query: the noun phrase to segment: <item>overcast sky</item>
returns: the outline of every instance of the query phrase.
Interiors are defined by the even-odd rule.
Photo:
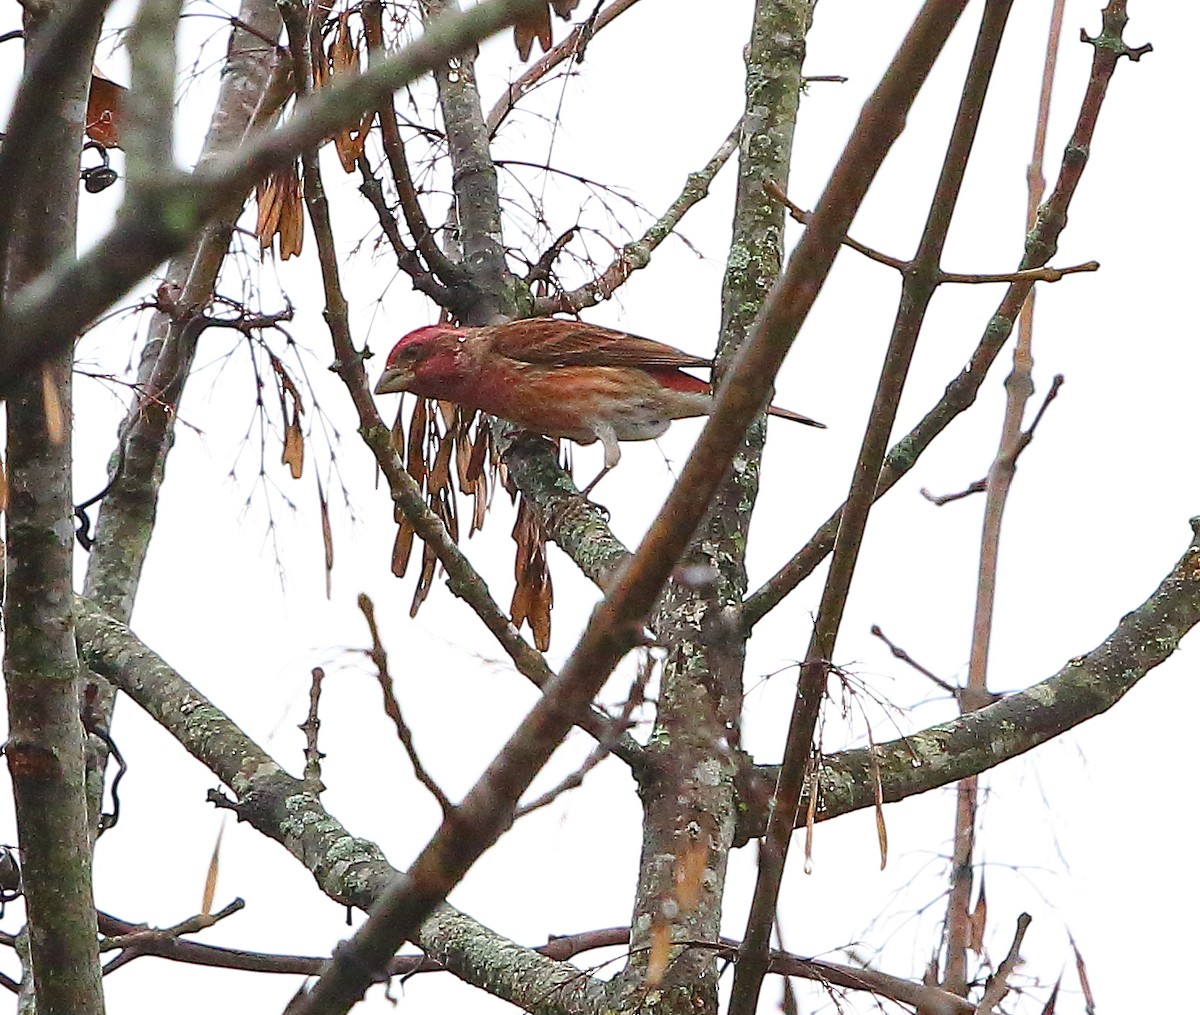
[[[374,598],[398,691],[424,760],[453,798],[467,789],[535,699],[476,621],[438,581],[416,620],[407,618],[414,580],[391,577],[392,512],[332,375],[311,240],[303,258],[279,267],[243,257],[226,271],[220,292],[278,310],[281,286],[296,305],[293,334],[327,422],[312,422],[306,475],[293,482],[279,464],[279,433],[266,435],[263,480],[250,359],[231,331],[209,331],[190,382],[134,620],[135,631],[296,773],[311,666],[327,667],[322,734],[327,807],[354,833],[378,841],[394,864],[405,867],[437,825],[438,808],[416,784],[379,704],[356,595]],[[1200,506],[1196,445],[1200,351],[1192,295],[1197,266],[1191,51],[1200,20],[1193,6],[1132,2],[1127,42],[1153,42],[1154,53],[1117,70],[1055,266],[1097,259],[1102,271],[1039,287],[1034,351],[1039,399],[1057,372],[1067,381],[1020,466],[1005,521],[990,687],[1023,688],[1097,645],[1176,563]],[[1175,1010],[1180,990],[1159,963],[1194,950],[1190,739],[1200,707],[1194,640],[1104,717],[986,776],[981,843],[989,905],[989,950],[1000,960],[1022,909],[1033,915],[1024,971],[1047,985],[1073,963],[1067,931],[1079,942],[1101,1012]],[[543,86],[502,131],[499,156],[553,165],[614,186],[658,214],[719,145],[740,115],[750,3],[644,1],[594,42],[578,75]],[[835,660],[901,712],[868,711],[877,741],[950,717],[955,709],[869,636],[874,623],[946,680],[966,678],[982,498],[935,509],[917,491],[952,492],[985,474],[999,436],[1005,353],[979,399],[872,515]],[[776,401],[825,421],[826,433],[772,422],[749,558],[752,589],[772,574],[844,497],[895,309],[897,274],[844,251],[778,381]],[[887,808],[890,861],[881,873],[870,813],[818,826],[812,876],[792,860],[779,915],[788,950],[843,959],[839,946],[885,947],[878,963],[892,973],[918,976],[935,945],[954,802],[950,788]],[[525,820],[477,865],[450,901],[520,943],[628,922],[640,843],[639,806],[622,765],[608,761],[578,790]],[[130,763],[120,824],[97,849],[97,905],[124,918],[167,926],[197,911],[209,856],[224,818],[203,801],[215,780],[129,702],[120,702],[113,734]],[[1017,0],[944,261],[953,272],[1014,270],[1024,235],[1025,184],[1049,4]],[[919,5],[909,0],[828,0],[818,7],[805,71],[848,76],[847,84],[814,84],[802,103],[789,193],[812,208],[859,111]],[[732,162],[674,239],[608,304],[584,316],[708,355],[714,347],[734,181]],[[242,895],[248,908],[200,940],[268,951],[325,954],[346,932],[344,914],[280,848],[246,826],[225,827],[217,906]],[[980,11],[974,3],[940,62],[852,230],[857,239],[897,256],[910,257],[923,221]],[[332,185],[355,336],[381,354],[404,332],[437,317],[372,243],[369,214],[327,150],[326,183]],[[824,568],[761,624],[748,649],[745,743],[760,761],[777,761]],[[294,978],[206,970],[143,959],[108,981],[110,1011],[209,1012],[219,1004],[277,1012],[298,985]],[[901,433],[929,408],[974,347],[1002,287],[939,289],[899,412]],[[617,535],[633,545],[657,510],[700,427],[691,420],[656,442],[624,446],[621,466],[598,490]],[[1099,0],[1068,0],[1046,159],[1052,183],[1092,58],[1077,30],[1099,30]],[[192,19],[180,63],[202,75],[181,93],[177,152],[186,165],[203,138],[224,45],[218,20]],[[77,498],[99,490],[126,394],[83,378],[76,383]],[[568,655],[598,593],[555,549],[552,666]],[[466,546],[500,603],[512,593],[511,506],[498,496],[484,531]],[[501,1003],[441,975],[419,977],[402,988],[409,1013],[498,1010]],[[134,323],[125,317],[88,335],[79,350],[88,367],[119,371],[129,363]],[[525,174],[561,232],[584,201],[597,227],[606,219],[586,189]],[[740,938],[755,868],[749,848],[731,858],[725,932]],[[336,561],[332,599],[325,598],[315,476],[331,491]],[[510,41],[485,46],[480,73],[490,100],[517,69]],[[101,235],[120,196],[120,187],[81,199],[81,244]],[[537,785],[545,789],[583,757],[591,742],[575,735]],[[864,723],[830,721],[826,749],[865,742]],[[0,47],[0,89],[10,97],[19,44]],[[128,82],[124,52],[101,49],[106,74]],[[601,460],[597,446],[578,452],[579,475],[590,478]],[[610,683],[607,700],[618,701],[630,678],[627,664]],[[16,840],[6,793],[0,839]],[[325,426],[341,432],[333,470]],[[0,10],[0,33],[14,26],[16,5]],[[767,983],[761,1010],[778,1002],[778,984]],[[617,204],[632,230],[650,221]],[[2,929],[17,929],[22,907],[11,906]],[[366,1010],[390,1010],[376,988]],[[1057,1010],[1083,1011],[1075,992]]]

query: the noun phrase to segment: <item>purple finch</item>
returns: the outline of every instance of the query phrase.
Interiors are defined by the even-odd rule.
[[[604,448],[604,469],[583,492],[588,493],[620,459],[619,442],[647,440],[663,435],[673,420],[710,414],[715,400],[710,383],[685,372],[683,368],[711,368],[713,361],[689,354],[665,344],[610,329],[569,320],[542,317],[477,328],[457,327],[447,324],[422,327],[407,334],[391,350],[375,394],[410,392],[428,398],[446,400],[505,419],[533,433],[589,444],[599,439]],[[811,426],[824,427],[818,421],[772,405],[768,413]]]

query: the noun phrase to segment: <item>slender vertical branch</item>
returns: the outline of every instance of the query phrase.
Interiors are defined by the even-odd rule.
[[[516,309],[512,278],[506,267],[501,235],[501,220],[497,172],[490,153],[490,136],[484,119],[475,73],[475,54],[474,49],[457,54],[434,69],[454,180],[454,195],[462,254],[462,266],[475,291],[473,304],[464,315],[465,323],[486,325],[501,315],[512,316]],[[427,17],[437,17],[459,8],[458,0],[421,0]]]
[[[768,956],[771,929],[801,792],[811,766],[813,737],[840,624],[899,400],[926,310],[936,288],[940,259],[1012,0],[990,0],[985,9],[951,137],[918,250],[905,280],[893,331],[833,553],[833,559],[799,681],[767,835],[760,853],[759,871],[734,981],[730,1007],[731,1015],[751,1015],[756,1006]],[[923,61],[911,68],[906,99],[911,102],[961,13],[962,5],[930,3],[923,9],[899,52],[920,44]],[[936,13],[940,18],[930,38],[918,41],[918,27],[923,19]],[[888,84],[887,76],[864,110],[864,117]]]
[[[746,591],[745,555],[766,433],[760,416],[743,440],[686,559],[711,577],[699,583],[669,582],[650,622],[659,640],[671,648],[663,661],[655,727],[646,750],[657,759],[657,777],[644,787],[641,863],[631,931],[631,951],[622,991],[634,1006],[653,987],[663,992],[663,1012],[715,1013],[718,1007],[716,951],[676,947],[665,970],[660,968],[664,945],[672,941],[716,942],[720,934],[728,855],[736,825],[735,795],[746,639],[732,619]],[[745,115],[701,173],[692,174],[680,199],[662,221],[670,224],[653,236],[664,238],[687,207],[683,201],[703,194],[695,184],[712,177],[733,148],[738,149],[738,180],[729,253],[723,284],[718,362],[726,364],[747,337],[782,269],[784,208],[763,192],[763,178],[787,180],[802,86],[802,67],[815,4],[790,0],[758,0],[746,53]],[[639,262],[626,266],[630,244],[617,257],[621,282]],[[589,295],[595,284],[578,291]]]
[[[121,137],[125,152],[130,200],[145,199],[145,191],[173,167],[174,92],[176,69],[176,33],[183,0],[142,0],[128,42],[131,64],[131,85],[123,110]]]
[[[1068,211],[1088,162],[1099,114],[1115,67],[1121,56],[1136,61],[1152,48],[1148,45],[1130,49],[1121,38],[1125,4],[1105,8],[1105,28],[1098,40],[1085,39],[1096,47],[1089,79],[1070,138],[1067,143],[1054,190],[1039,210],[1033,228],[1029,231],[1019,268],[1022,272],[1047,264],[1057,249],[1058,241],[1067,223]],[[988,323],[967,365],[948,385],[943,396],[910,433],[895,444],[888,453],[875,493],[876,500],[893,487],[912,467],[926,448],[959,414],[971,406],[988,371],[1009,335],[1034,282],[1027,280],[1011,283]],[[742,623],[751,628],[803,580],[830,554],[846,505],[842,506],[823,524],[799,552],[762,587],[745,600]]]
[[[987,664],[994,611],[1000,532],[1004,510],[1020,451],[1021,427],[1026,403],[1033,393],[1032,322],[1036,290],[1031,289],[1020,311],[1011,372],[1004,383],[1007,395],[998,453],[987,477],[983,529],[967,685],[959,701],[968,712],[987,704]],[[972,776],[958,783],[946,922],[946,959],[943,986],[952,993],[965,997],[968,988],[967,957],[971,939],[970,903],[973,886],[973,856],[978,803],[978,776]],[[1032,155],[1027,174],[1029,190],[1025,228],[1033,229],[1044,185],[1042,170],[1054,75],[1065,0],[1056,0],[1051,17]]]
[[[71,342],[38,371],[21,378],[7,407],[7,461],[9,497],[5,546],[4,647],[3,667],[10,729],[4,751],[13,785],[26,907],[29,962],[25,996],[30,976],[38,1015],[99,1015],[104,1011],[92,889],[92,843],[97,830],[90,823],[85,788],[82,722],[79,713],[79,663],[75,647],[72,597],[71,460]],[[92,60],[99,33],[99,10],[92,8],[93,16],[70,46],[52,50],[62,63],[44,92],[45,118],[36,131],[6,138],[4,148],[24,148],[29,168],[21,195],[5,195],[12,208],[11,254],[3,287],[9,293],[45,269],[62,251],[74,249],[78,198],[78,153]],[[26,9],[26,73],[30,72],[54,35],[55,17],[69,12],[66,4]]]

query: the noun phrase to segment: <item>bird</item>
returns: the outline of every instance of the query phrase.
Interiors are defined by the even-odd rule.
[[[714,362],[660,342],[600,326],[555,317],[538,317],[479,327],[436,324],[410,331],[393,346],[374,391],[377,395],[406,392],[451,402],[508,420],[527,431],[549,437],[564,438],[585,445],[599,440],[604,450],[604,468],[582,492],[585,498],[621,458],[619,442],[648,440],[661,436],[675,419],[710,415],[715,401],[711,383],[684,371],[712,368]],[[824,424],[806,416],[772,405],[769,414],[822,429]]]

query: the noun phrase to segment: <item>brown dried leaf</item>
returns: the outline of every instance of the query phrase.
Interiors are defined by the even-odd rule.
[[[359,57],[357,47],[349,28],[349,19],[350,13],[348,11],[340,13],[334,39],[329,51],[329,69],[331,74],[358,73],[359,67]]]
[[[294,412],[293,417],[285,431],[285,439],[281,462],[289,466],[292,478],[297,480],[301,478],[303,470],[304,454],[304,440],[299,420],[299,412]]]
[[[510,611],[512,623],[519,629],[523,623],[528,622],[537,648],[541,651],[548,651],[550,640],[553,590],[546,559],[544,532],[522,497],[518,508],[517,519],[512,534],[516,547],[514,571],[516,581]]]
[[[875,810],[877,836],[880,850],[881,861],[880,866],[880,871],[886,868],[888,852],[888,843],[887,832],[883,809],[881,805],[877,802]]]
[[[323,541],[327,599],[331,598],[331,577],[334,558],[332,531],[327,500],[324,494],[322,484],[318,474],[317,479],[317,488],[319,500],[322,535]]]
[[[301,254],[304,240],[304,206],[302,189],[298,172],[294,167],[281,173],[284,178],[280,199],[281,205],[278,226],[280,261]]]
[[[1060,974],[1040,1014],[1041,1015],[1054,1015],[1056,1008],[1056,1004],[1062,978]]]
[[[222,821],[214,846],[206,874],[200,910],[200,915],[205,916],[211,915],[218,880],[219,864],[219,854],[225,825]]]
[[[44,365],[41,372],[43,405],[46,421],[47,435],[50,443],[56,446],[62,444],[65,437],[65,416],[57,385],[54,378],[52,368],[48,365]]]
[[[655,917],[652,923],[650,935],[650,945],[646,975],[646,987],[653,988],[660,984],[669,963],[671,947],[670,925],[666,919],[660,915]]]
[[[437,564],[437,557],[427,543],[423,548],[422,570],[410,609],[410,617],[415,617],[420,607],[428,596]]]
[[[1072,934],[1068,931],[1069,940],[1075,956],[1077,972],[1085,1002],[1087,1015],[1094,1015],[1095,1009],[1095,1002],[1088,977],[1084,960]]]
[[[807,778],[809,798],[806,816],[804,858],[804,872],[811,875],[813,867],[813,852],[815,821],[815,815],[819,793],[819,774],[817,769],[814,765]]]
[[[688,848],[678,860],[675,873],[676,891],[676,899],[682,912],[687,913],[694,910],[699,899],[708,857],[708,850],[705,844],[697,841],[690,844]]]
[[[272,173],[256,187],[256,198],[258,206],[256,225],[256,235],[264,252],[273,246],[275,236],[279,237],[279,258],[284,261],[300,253],[303,245],[304,231],[304,206],[298,167],[294,164],[286,168]]]
[[[277,231],[282,208],[279,183],[272,174],[256,186],[257,217],[256,224],[256,234],[259,240],[261,250],[270,247],[274,236]]]
[[[438,451],[429,475],[429,487],[431,492],[438,493],[446,492],[452,495],[450,467],[454,446],[453,440],[443,439],[440,444]]]
[[[403,577],[406,573],[411,554],[415,532],[411,524],[405,516],[401,515],[399,519],[399,525],[394,545],[391,565],[392,573],[397,577]]]
[[[404,431],[402,417],[402,406],[398,406],[396,416],[390,432],[390,445],[392,449],[400,458],[403,462],[405,454],[405,448]]]
[[[423,488],[426,474],[426,470],[423,450],[428,422],[428,400],[418,397],[410,423],[406,468],[417,484]]]
[[[471,453],[468,465],[464,476],[468,482],[472,483],[483,474],[483,469],[490,443],[490,429],[481,421]]]
[[[529,59],[534,41],[538,41],[543,53],[552,47],[552,35],[550,7],[540,8],[514,21],[514,41],[520,60],[525,61]]]
[[[986,887],[983,872],[981,872],[979,894],[974,907],[968,919],[968,938],[967,947],[977,954],[981,954],[983,949],[987,915]]]
[[[344,12],[339,16],[335,36],[329,52],[329,80],[336,76],[343,75],[358,76],[360,65],[358,46],[349,27],[349,12]],[[374,117],[374,112],[366,112],[358,126],[341,131],[333,137],[334,145],[345,173],[352,173],[364,149],[366,137]]]
[[[872,730],[868,720],[867,727],[869,754],[873,782],[876,828],[881,860],[880,870],[885,870],[887,861],[888,849],[887,831],[883,810],[883,795],[880,770],[876,756]]]
[[[533,41],[538,41],[543,52],[549,51],[553,43],[553,36],[551,22],[551,7],[560,19],[567,20],[578,5],[580,0],[550,0],[548,5],[518,19],[514,24],[514,39],[519,56],[522,61],[528,60],[532,50]]]
[[[119,130],[126,88],[98,74],[93,72],[90,85],[86,112],[85,133],[92,140],[107,148],[120,148]]]

